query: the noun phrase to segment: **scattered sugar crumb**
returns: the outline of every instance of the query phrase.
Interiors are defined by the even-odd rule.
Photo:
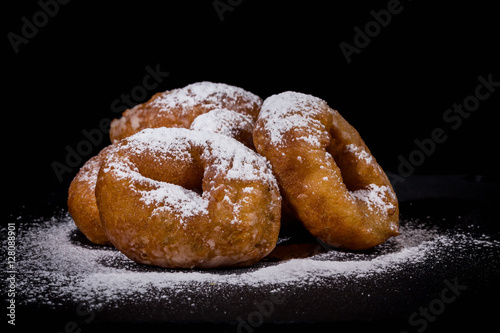
[[[88,302],[97,306],[112,304],[131,297],[145,301],[156,299],[166,292],[175,293],[187,290],[206,292],[209,288],[229,286],[262,287],[267,286],[275,288],[327,283],[342,283],[344,278],[379,277],[414,268],[429,260],[451,253],[457,258],[469,255],[471,249],[500,248],[500,242],[484,236],[479,236],[460,231],[443,232],[415,221],[403,221],[401,228],[401,235],[390,239],[372,251],[365,253],[346,252],[333,249],[310,257],[278,262],[261,262],[249,268],[234,270],[174,270],[145,266],[134,263],[112,247],[96,246],[83,242],[69,214],[64,212],[54,217],[29,224],[17,223],[17,272],[18,299],[20,304],[35,303],[56,306],[67,301]]]

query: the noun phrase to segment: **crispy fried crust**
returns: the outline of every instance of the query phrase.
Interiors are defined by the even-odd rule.
[[[84,164],[70,184],[67,203],[69,212],[79,230],[92,242],[96,244],[108,244],[109,240],[105,234],[100,219],[95,196],[95,186],[97,179],[98,172],[103,160],[112,147],[110,145],[102,150],[99,154],[91,158]]]
[[[254,143],[257,151],[269,160],[281,188],[284,199],[311,234],[331,246],[354,250],[366,249],[382,243],[390,237],[398,234],[399,210],[396,195],[386,175],[374,158],[356,130],[336,111],[332,109],[322,100],[313,96],[292,92],[285,92],[265,99],[254,129]]]
[[[262,103],[261,98],[241,88],[221,83],[203,82],[197,82],[185,87],[155,94],[150,100],[125,111],[120,119],[113,119],[110,128],[110,136],[112,143],[125,138],[146,128],[170,127],[183,128],[189,128],[194,119],[200,115],[215,109],[226,109],[247,115],[255,122]]]
[[[116,147],[105,159],[99,173],[95,192],[101,219],[107,236],[113,245],[135,262],[171,268],[207,268],[252,265],[274,249],[280,228],[281,199],[276,181],[266,160],[237,141],[222,135],[175,128],[158,128],[144,130],[119,142]]]

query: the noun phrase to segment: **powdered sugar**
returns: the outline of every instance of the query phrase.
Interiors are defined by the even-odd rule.
[[[365,163],[370,164],[373,162],[373,158],[365,149],[354,144],[348,144],[350,145],[346,145],[346,150],[349,152],[353,153],[359,160],[363,160]]]
[[[175,89],[154,100],[151,105],[154,107],[159,107],[162,112],[166,112],[174,109],[187,110],[197,105],[202,105],[209,109],[220,108],[223,101],[230,100],[234,103],[235,101],[246,102],[245,107],[251,108],[255,105],[261,105],[261,98],[241,88],[221,83],[215,83],[204,81],[191,84],[183,88]],[[240,101],[243,95],[245,101]]]
[[[343,279],[386,276],[417,267],[430,259],[437,260],[451,251],[456,261],[467,254],[468,249],[500,249],[500,242],[489,238],[456,231],[451,233],[428,227],[416,221],[407,220],[402,223],[401,235],[391,239],[371,252],[355,253],[340,251],[333,249],[306,258],[277,262],[262,262],[250,268],[234,270],[192,271],[160,269],[135,264],[114,248],[88,245],[78,233],[70,216],[65,213],[33,224],[22,224],[18,226],[19,233],[17,237],[19,304],[37,303],[57,307],[60,302],[70,301],[89,302],[98,305],[112,304],[124,299],[132,298],[144,302],[157,299],[162,295],[190,290],[205,294],[212,287],[252,287],[273,286],[277,288],[293,285],[320,285],[324,283],[342,283]]]
[[[263,180],[276,187],[276,182],[266,159],[243,145],[234,139],[214,133],[194,131],[181,128],[157,128],[155,129],[146,129],[128,138],[124,146],[125,149],[131,149],[137,154],[148,151],[152,151],[161,154],[167,152],[177,158],[188,160],[192,158],[189,152],[192,146],[204,147],[203,155],[210,154],[216,167],[221,171],[227,171],[227,179],[254,180]]]
[[[370,211],[376,210],[385,214],[387,214],[388,210],[396,207],[389,201],[384,198],[389,197],[393,198],[394,196],[393,191],[387,186],[378,186],[374,184],[370,184],[367,188],[349,192],[351,196],[358,200],[363,201],[367,206]]]
[[[146,129],[128,138],[117,146],[115,150],[124,150],[139,156],[147,154],[158,159],[158,164],[163,163],[164,155],[169,154],[169,158],[193,163],[193,157],[190,153],[194,146],[203,148],[202,157],[210,162],[211,170],[215,170],[216,174],[223,174],[225,179],[230,180],[259,181],[277,190],[277,184],[267,160],[237,141],[226,136],[208,132],[201,132],[179,128],[157,128],[155,129]],[[155,207],[155,212],[166,210],[174,211],[182,218],[208,214],[208,203],[210,199],[210,191],[204,192],[202,196],[191,190],[175,185],[151,179],[141,174],[138,168],[130,159],[119,154],[110,154],[103,168],[103,173],[112,173],[117,180],[129,179],[129,190],[140,193],[142,202]]]
[[[208,214],[208,201],[203,198],[195,192],[174,184],[162,182],[157,182],[158,187],[152,190],[146,191],[141,191],[141,201],[145,202],[148,205],[153,205],[158,208],[153,211],[152,215],[162,211],[167,210],[174,212],[179,216],[181,221],[186,217],[190,217]]]
[[[316,115],[326,112],[333,112],[327,106],[326,102],[316,97],[301,93],[289,91],[268,97],[263,104],[258,118],[265,123],[264,127],[268,130],[270,143],[277,145],[282,144],[284,133],[291,132],[296,132],[295,139],[305,141],[315,147],[319,147],[320,143],[319,138],[325,134],[325,128],[318,119],[314,119]]]
[[[188,128],[197,116],[216,109],[225,108],[250,116],[252,120],[256,119],[263,99],[256,95],[239,87],[226,84],[204,81],[191,84],[184,87],[157,93],[149,100],[125,111],[121,118],[112,120],[110,127],[110,136],[113,143],[145,128],[170,127],[177,127]]]
[[[220,134],[237,139],[238,135],[242,132],[245,132],[251,135],[254,125],[253,119],[248,115],[225,109],[216,109],[201,115],[196,118],[191,125],[190,129],[198,131],[206,131]]]

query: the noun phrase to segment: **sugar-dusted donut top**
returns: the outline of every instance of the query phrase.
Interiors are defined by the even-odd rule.
[[[192,161],[193,157],[191,153],[193,147],[201,147],[203,151],[200,158],[209,160],[216,175],[224,176],[224,179],[250,181],[245,191],[252,191],[253,187],[250,182],[255,181],[262,183],[271,188],[278,189],[277,184],[267,160],[234,139],[215,133],[195,131],[181,128],[164,128],[145,129],[120,142],[115,149],[118,151],[127,152],[136,156],[147,154],[159,159],[158,164],[163,157],[161,153],[174,152],[177,159]],[[178,210],[181,216],[192,216],[207,213],[209,192],[203,192],[202,196],[191,190],[172,184],[151,179],[141,174],[138,168],[131,164],[129,160],[121,154],[110,153],[101,172],[112,172],[114,177],[118,180],[128,180],[131,191],[140,191],[144,202],[160,207],[166,206]],[[142,191],[135,184],[148,184],[149,190]]]
[[[288,144],[284,139],[285,134],[292,133],[294,141],[303,141],[310,144],[310,149],[320,148],[325,149],[321,144],[322,140],[329,135],[328,131],[330,126],[323,122],[328,119],[333,123],[335,128],[339,127],[337,123],[341,117],[337,111],[329,107],[325,101],[317,97],[299,92],[288,91],[271,96],[264,100],[256,127],[265,130],[269,142],[276,147],[282,147]],[[346,197],[365,202],[369,211],[377,210],[383,214],[396,207],[392,202],[396,200],[395,194],[389,185],[382,184],[369,183],[362,189],[345,192]],[[368,151],[356,130],[352,128],[349,132],[342,133],[344,142],[338,144],[344,145],[343,154],[352,156],[358,163],[367,165],[375,173],[381,175],[379,179],[384,179],[384,173],[373,157]],[[325,160],[323,167],[331,168],[330,164]],[[325,155],[331,156],[327,151]]]
[[[226,109],[215,109],[207,113],[201,115],[196,118],[191,125],[190,129],[200,131],[205,131],[222,134],[233,138],[237,131],[241,131],[244,130],[250,132],[253,130],[254,122],[250,116]]]
[[[202,81],[188,85],[182,88],[174,89],[163,94],[151,101],[151,106],[159,108],[163,112],[173,112],[170,110],[190,110],[193,106],[202,105],[208,109],[220,108],[221,104],[226,103],[238,103],[239,107],[251,109],[261,105],[262,101],[260,97],[239,87],[234,86],[222,83],[215,83],[206,81]]]
[[[202,158],[207,154],[215,158],[214,162],[221,171],[227,171],[226,178],[230,179],[251,180],[262,180],[275,185],[275,179],[271,172],[269,164],[265,158],[246,147],[238,141],[223,135],[214,133],[197,131],[181,128],[163,128],[145,129],[126,139],[121,147],[125,149],[129,149],[138,155],[145,152],[152,153],[159,153],[157,156],[161,157],[161,152],[177,152],[177,157],[191,159],[190,151],[192,146],[205,147]]]
[[[189,128],[195,118],[214,109],[224,108],[248,115],[255,121],[258,115],[262,101],[260,97],[239,87],[226,84],[204,81],[191,84],[184,87],[157,93],[150,98],[147,102],[139,104],[125,111],[121,118],[115,119],[111,122],[110,137],[113,142],[136,133],[145,128],[170,127],[176,127]]]
[[[283,140],[283,136],[285,132],[295,131],[299,135],[294,139],[306,141],[319,148],[320,143],[318,138],[325,134],[325,128],[318,119],[317,115],[327,112],[334,112],[327,104],[324,100],[311,95],[291,91],[287,91],[279,94],[273,95],[265,99],[259,115],[259,121],[263,122],[262,126],[264,126],[269,136],[270,143],[274,145],[280,145]]]

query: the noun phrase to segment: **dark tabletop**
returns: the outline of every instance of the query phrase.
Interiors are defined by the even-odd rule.
[[[50,295],[40,295],[39,299],[17,306],[18,323],[28,324],[28,317],[56,330],[64,330],[66,325],[90,331],[110,328],[146,325],[151,328],[172,327],[183,329],[189,327],[213,327],[227,332],[256,330],[263,331],[276,331],[310,325],[317,328],[357,329],[384,328],[389,332],[434,332],[446,327],[463,327],[467,324],[483,328],[495,321],[495,313],[498,309],[493,300],[500,296],[500,255],[500,229],[496,221],[495,184],[484,177],[450,176],[413,176],[396,186],[401,212],[401,225],[409,227],[417,220],[420,228],[433,228],[447,240],[441,248],[435,248],[423,261],[403,263],[397,270],[357,276],[352,275],[328,277],[278,285],[279,294],[275,294],[276,286],[232,285],[214,287],[209,291],[180,286],[174,293],[168,291],[171,301],[165,302],[159,297],[125,298],[94,307],[89,303],[76,300],[53,300]],[[400,250],[382,245],[373,250],[355,254],[371,260]],[[34,217],[26,206],[25,213],[11,216],[16,219],[17,226],[40,223],[48,219]],[[76,246],[92,247],[76,229],[68,235]],[[284,242],[301,244],[315,242],[292,234]],[[64,214],[64,210],[48,206],[44,216]],[[255,269],[275,264],[271,259],[257,265]],[[210,274],[226,274],[235,272],[220,270]],[[18,274],[18,279],[31,279],[28,275]],[[321,251],[338,251],[316,246]],[[23,303],[21,291],[17,301]],[[146,271],[150,268],[130,268]],[[56,218],[49,223],[58,223]],[[55,290],[61,286],[50,286]]]

